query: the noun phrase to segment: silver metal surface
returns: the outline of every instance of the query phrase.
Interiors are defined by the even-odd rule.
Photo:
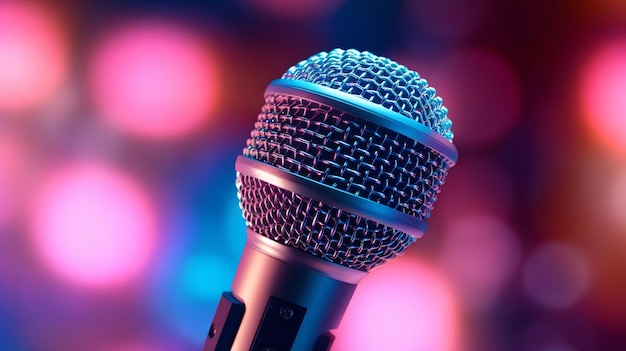
[[[433,88],[416,73],[388,59],[365,52],[337,50],[326,53],[319,53],[289,69],[282,78],[271,83],[266,93],[265,103],[243,152],[244,156],[259,162],[239,161],[237,183],[240,204],[248,227],[263,236],[329,261],[360,270],[368,271],[400,254],[423,233],[448,171],[456,163],[457,151],[452,142],[451,123],[447,116],[447,110]]]
[[[428,82],[417,73],[387,58],[364,51],[335,49],[329,52],[321,52],[304,60],[287,70],[282,78],[304,81],[327,87],[356,96],[412,119],[440,134],[450,141],[454,138],[451,130],[452,122],[447,118],[448,111],[443,105],[442,99],[436,95],[436,90],[432,87],[428,86]]]
[[[359,196],[423,220],[428,218],[448,171],[452,164],[448,158],[412,139],[329,106],[303,98],[281,95],[269,95],[244,150],[244,155],[282,169]]]
[[[454,164],[458,156],[458,151],[452,142],[425,125],[415,120],[408,118],[400,113],[355,95],[324,86],[305,81],[288,79],[278,79],[271,82],[265,91],[265,95],[285,95],[303,98],[326,105],[355,116],[359,118],[383,127],[416,141],[448,158],[450,164]]]
[[[289,319],[302,306],[306,311],[292,348],[297,351],[310,351],[320,335],[337,328],[357,284],[367,272],[400,254],[422,234],[448,172],[457,159],[448,112],[432,87],[416,73],[388,59],[366,52],[337,50],[317,54],[289,69],[282,78],[271,83],[265,94],[265,103],[236,166],[238,195],[248,231],[248,239],[232,287],[233,294],[245,304],[245,312],[232,350],[247,351],[254,344],[255,334],[261,326],[275,330],[263,317],[269,301],[283,300],[294,306],[275,309],[281,318]]]
[[[357,271],[319,260],[311,266],[294,255],[297,250],[283,245],[277,247],[263,241],[258,234],[249,232],[248,243],[244,249],[232,287],[233,294],[245,304],[245,313],[231,350],[245,351],[249,350],[261,322],[269,299],[275,297],[294,303],[307,309],[298,334],[291,349],[306,351],[311,350],[320,334],[338,327],[345,310],[356,287],[356,283],[366,273]],[[352,283],[331,278],[330,275],[356,282]],[[269,250],[273,255],[266,254]],[[309,259],[315,259],[309,255]]]
[[[248,228],[247,233],[247,240],[246,245],[262,253],[270,256],[286,263],[302,267],[307,270],[320,275],[350,284],[356,284],[367,275],[367,272],[353,269],[337,264],[321,260],[292,247],[286,246],[256,233]]]
[[[347,212],[367,218],[374,218],[379,223],[409,234],[417,238],[421,237],[427,228],[427,223],[415,217],[367,199],[307,178],[294,174],[285,171],[254,159],[239,155],[236,162],[236,170],[241,174],[253,177],[284,189],[321,202],[327,205],[340,208]]]
[[[384,263],[402,253],[409,245],[415,241],[415,237],[393,228],[324,203],[278,187],[253,177],[237,174],[237,184],[239,197],[247,227],[257,233],[280,243],[300,250],[314,256],[358,270],[368,271]]]

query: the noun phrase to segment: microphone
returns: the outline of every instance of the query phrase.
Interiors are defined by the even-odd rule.
[[[334,337],[330,331],[337,328],[358,282],[370,271],[399,255],[426,231],[428,218],[449,170],[456,162],[458,153],[452,142],[453,136],[447,110],[433,88],[415,72],[391,60],[365,51],[335,49],[329,52],[321,52],[289,68],[282,78],[271,82],[265,92],[265,102],[243,151],[236,161],[236,183],[240,205],[247,229],[247,240],[230,292],[224,292],[219,303],[203,351],[243,350],[258,351],[329,351]]]

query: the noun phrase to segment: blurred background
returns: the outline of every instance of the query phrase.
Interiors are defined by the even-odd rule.
[[[245,240],[245,225],[237,204],[234,165],[262,105],[265,86],[292,65],[322,50],[355,48],[391,58],[420,73],[437,90],[449,110],[460,158],[436,204],[426,236],[410,247],[404,256],[372,272],[361,284],[338,331],[333,350],[485,351],[498,350],[547,351],[626,350],[626,2],[618,0],[541,1],[451,0],[355,0],[77,1],[36,2],[0,0],[0,350],[200,351],[222,290],[228,290]]]

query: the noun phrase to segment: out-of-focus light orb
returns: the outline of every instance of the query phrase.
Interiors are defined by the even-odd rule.
[[[19,112],[35,108],[44,103],[60,90],[67,76],[69,56],[67,42],[57,20],[52,13],[45,8],[34,3],[25,1],[0,1],[0,111]]]
[[[427,350],[432,351],[452,351],[458,349],[460,342],[460,327],[458,306],[449,284],[439,271],[425,263],[403,255],[397,260],[373,271],[360,283],[336,333],[336,339],[332,347],[332,351],[349,351],[353,350],[368,351],[390,350],[401,351]]]
[[[156,214],[146,194],[133,182],[122,174],[102,165],[84,163],[67,166],[48,176],[38,193],[32,215],[33,237],[33,244],[47,268],[68,281],[85,287],[102,288],[118,286],[136,277],[146,266],[153,253],[156,237]]]
[[[611,221],[620,226],[626,229],[626,168],[620,171],[622,172],[617,172],[608,187],[606,196],[608,197],[608,207],[607,211]]]
[[[466,37],[475,32],[488,18],[491,5],[489,0],[478,0],[474,1],[456,0],[441,0],[437,1],[423,0],[407,0],[406,2],[409,10],[409,14],[415,19],[416,24],[425,32],[441,38],[452,39]]]
[[[558,242],[551,242],[540,247],[531,253],[524,266],[522,280],[525,290],[534,301],[547,308],[560,309],[567,308],[578,302],[588,290],[591,277],[591,271],[588,261],[580,251],[569,244]]]
[[[626,38],[619,41],[612,42],[598,48],[586,62],[582,72],[580,86],[579,99],[585,123],[599,141],[613,150],[626,154]]]
[[[172,187],[164,200],[167,207],[161,220],[164,224],[163,230],[164,242],[159,246],[164,249],[159,254],[159,258],[151,267],[152,279],[149,298],[150,309],[156,316],[151,322],[166,330],[177,339],[190,345],[197,349],[201,349],[222,293],[230,288],[245,241],[245,222],[242,218],[231,171],[224,167],[220,168],[212,167],[208,164],[202,164],[194,173],[202,169],[201,173],[190,175]],[[235,155],[239,152],[227,145],[219,150],[225,153]],[[206,184],[212,184],[208,189]]]
[[[262,12],[266,14],[273,15],[278,17],[295,19],[318,18],[322,16],[330,14],[338,9],[346,0],[327,0],[323,1],[315,0],[302,0],[298,1],[286,0],[239,0],[256,11]]]
[[[95,47],[91,57],[88,75],[88,82],[93,103],[101,116],[114,127],[133,135],[150,139],[168,139],[182,137],[197,129],[208,120],[216,102],[216,73],[218,69],[215,65],[208,49],[198,34],[182,26],[171,22],[152,20],[145,20],[123,25],[109,31]]]
[[[511,278],[518,268],[521,259],[522,251],[521,244],[508,224],[497,218],[486,215],[475,215],[462,218],[456,221],[447,234],[444,242],[443,251],[441,256],[442,266],[446,268],[457,287],[457,291],[463,291],[462,298],[468,303],[480,308],[489,305],[498,294],[503,285]]]
[[[426,78],[437,90],[439,96],[444,96],[444,103],[449,109],[455,133],[455,143],[462,145],[483,146],[501,140],[513,129],[521,114],[522,93],[518,76],[515,70],[508,60],[498,52],[486,49],[468,49],[457,53],[442,61],[433,72],[429,72]]]
[[[163,326],[179,339],[195,345],[201,347],[223,291],[228,290],[234,276],[237,264],[229,257],[225,258],[217,253],[187,253],[185,257],[178,258],[175,262],[170,256],[168,267],[163,267],[156,278],[155,285],[151,290],[153,294],[151,303],[152,309],[160,317],[155,321],[166,324]]]
[[[17,136],[0,131],[0,228],[14,220],[26,197],[28,180],[27,163],[27,145]]]
[[[158,346],[156,343],[142,343],[136,342],[138,343],[127,343],[116,345],[104,347],[96,350],[105,351],[169,351],[176,350],[173,345],[169,345],[164,347],[161,342]]]
[[[228,287],[234,275],[234,263],[216,254],[211,255],[194,255],[187,259],[180,271],[181,287],[189,297],[198,298],[205,298],[209,296],[220,296],[222,291]],[[210,275],[210,279],[205,278]]]
[[[452,172],[446,180],[446,190],[440,194],[436,213],[445,214],[441,216],[437,214],[434,219],[441,218],[445,219],[448,215],[455,218],[460,214],[468,215],[481,215],[486,213],[503,219],[510,215],[513,210],[514,198],[514,193],[512,181],[504,168],[500,165],[489,160],[476,158],[464,158],[463,162],[455,166],[455,172]]]
[[[169,313],[176,331],[187,340],[191,342],[203,343],[207,330],[222,292],[228,290],[234,276],[236,265],[219,255],[214,254],[202,256],[196,255],[185,262],[180,272],[180,286],[179,297],[183,299],[177,307],[178,311]],[[202,310],[208,303],[213,306],[212,311],[206,315],[198,315],[198,310]]]
[[[594,342],[589,343],[590,330],[583,325],[574,325],[560,321],[555,323],[554,320],[547,319],[545,320],[539,320],[519,331],[520,336],[516,344],[520,350],[529,351],[572,351],[579,350],[581,346],[585,344],[590,345]],[[575,347],[570,345],[576,345],[580,347]],[[597,349],[592,347],[591,349]]]

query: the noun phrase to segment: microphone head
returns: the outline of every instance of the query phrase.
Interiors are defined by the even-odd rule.
[[[302,61],[288,69],[282,78],[305,81],[328,87],[360,97],[415,120],[452,141],[453,135],[451,130],[452,122],[447,118],[448,110],[442,103],[442,99],[435,95],[436,91],[433,87],[429,87],[427,81],[421,78],[419,74],[387,58],[378,56],[368,52],[360,52],[353,49],[347,50],[335,49],[328,53],[322,52]]]
[[[415,72],[386,58],[360,51],[335,49],[317,54],[288,69],[282,79],[272,82],[266,91],[264,105],[245,148],[237,163],[237,185],[241,208],[248,228],[258,234],[326,260],[359,270],[368,271],[401,253],[422,234],[448,171],[455,164],[457,155],[447,110],[433,88]]]

